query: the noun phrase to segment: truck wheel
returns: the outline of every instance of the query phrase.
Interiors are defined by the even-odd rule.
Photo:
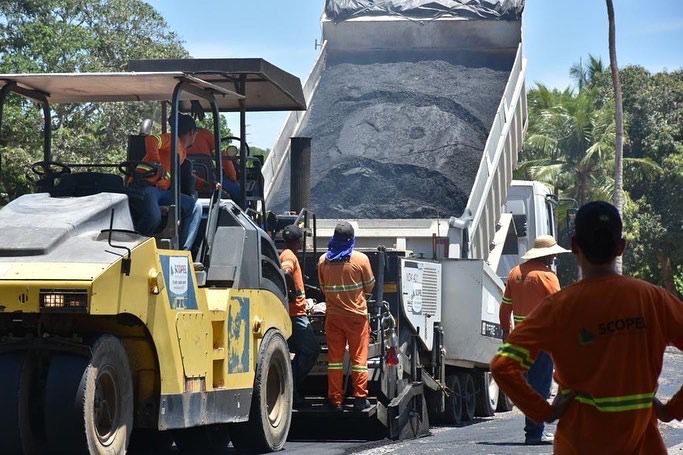
[[[261,343],[258,355],[259,360],[257,364],[249,420],[244,423],[232,424],[230,430],[231,439],[235,447],[240,451],[255,451],[264,452],[282,450],[286,441],[291,421],[293,393],[293,383],[289,351],[283,336],[277,330],[270,330],[266,334]]]
[[[514,406],[513,402],[505,395],[502,389],[499,389],[499,396],[496,411],[501,412],[508,412],[512,410]]]
[[[7,454],[18,454],[22,453],[21,435],[20,428],[20,391],[22,372],[26,356],[26,353],[20,353],[14,352],[0,355],[0,388],[0,427],[3,435],[0,439],[0,453]]]
[[[498,405],[499,388],[492,376],[490,372],[483,372],[478,378],[480,393],[477,394],[477,403],[475,415],[481,417],[489,417],[493,416]]]
[[[175,430],[173,433],[173,438],[181,454],[196,455],[206,454],[209,455],[218,455],[224,453],[230,441],[229,428],[227,424],[218,424]]]
[[[109,335],[104,335],[97,339],[91,348],[92,355],[89,359],[73,355],[55,355],[51,360],[45,392],[45,409],[48,446],[62,452],[77,453],[87,451],[92,455],[112,455],[125,453],[129,441],[133,423],[133,387],[127,355],[123,346],[117,338]]]
[[[473,422],[475,415],[476,401],[477,397],[475,385],[473,377],[471,373],[464,373],[461,378],[463,394],[463,403],[462,407],[463,411],[463,421]]]
[[[462,424],[463,405],[461,384],[459,376],[455,374],[447,375],[446,384],[451,394],[446,398],[445,409],[443,416],[443,421],[445,424],[458,426]]]

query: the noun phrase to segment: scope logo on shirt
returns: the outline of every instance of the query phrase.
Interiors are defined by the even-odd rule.
[[[641,316],[639,317],[616,319],[611,321],[598,324],[599,337],[633,330],[641,330],[646,329],[646,324],[644,318]]]
[[[594,342],[596,337],[605,337],[617,334],[623,334],[635,330],[643,330],[647,328],[646,322],[642,316],[637,317],[616,319],[607,322],[599,323],[597,327],[597,335],[592,331],[584,327],[579,332],[579,344],[582,346],[586,346],[590,345]]]

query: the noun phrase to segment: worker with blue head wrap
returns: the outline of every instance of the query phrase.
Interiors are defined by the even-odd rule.
[[[354,410],[359,411],[367,409],[370,405],[367,399],[367,388],[368,376],[367,363],[369,336],[368,314],[365,293],[372,293],[375,281],[369,259],[364,253],[354,250],[355,244],[354,229],[350,223],[343,221],[336,225],[333,237],[329,240],[327,253],[321,257],[318,266],[319,283],[326,299],[326,316],[325,327],[328,349],[328,405],[335,410],[340,410],[343,399],[343,363],[345,348],[348,344],[352,367],[352,392],[354,399]]]

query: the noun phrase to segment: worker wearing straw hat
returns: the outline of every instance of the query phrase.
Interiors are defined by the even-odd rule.
[[[570,252],[557,244],[553,236],[545,235],[536,238],[533,248],[527,251],[521,258],[527,261],[512,269],[509,275],[499,315],[504,341],[511,331],[511,315],[515,326],[523,322],[524,318],[548,296],[560,291],[560,285],[557,277],[551,268],[556,255]],[[532,388],[547,400],[552,382],[553,363],[551,358],[545,353],[541,352],[534,363],[529,369],[527,379]],[[542,444],[552,442],[550,436],[544,434],[544,424],[534,422],[526,417],[525,432],[525,443],[531,445]]]

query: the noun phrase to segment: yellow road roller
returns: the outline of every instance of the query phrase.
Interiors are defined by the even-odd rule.
[[[18,197],[0,209],[0,454],[80,453],[101,454],[145,453],[175,444],[182,453],[220,453],[230,441],[240,450],[267,452],[282,449],[288,436],[292,406],[292,378],[287,339],[292,331],[286,305],[287,289],[273,242],[263,229],[262,184],[248,176],[248,146],[242,140],[237,160],[243,176],[241,200],[226,199],[219,183],[222,177],[219,120],[220,112],[240,112],[242,138],[247,110],[303,110],[305,103],[299,79],[260,59],[156,61],[162,70],[112,73],[31,74],[0,74],[0,128],[3,103],[11,96],[21,95],[43,108],[44,159],[31,167],[37,177],[36,192]],[[191,250],[179,250],[181,178],[177,139],[171,144],[171,203],[161,208],[164,221],[151,236],[137,233],[133,199],[140,196],[129,183],[142,154],[134,148],[146,131],[128,138],[128,161],[121,163],[64,163],[51,150],[51,104],[62,103],[147,102],[162,102],[162,125],[169,112],[171,137],[175,137],[179,113],[205,111],[214,117],[215,154],[202,166],[213,186],[207,194],[194,196],[203,209],[199,233]]]

